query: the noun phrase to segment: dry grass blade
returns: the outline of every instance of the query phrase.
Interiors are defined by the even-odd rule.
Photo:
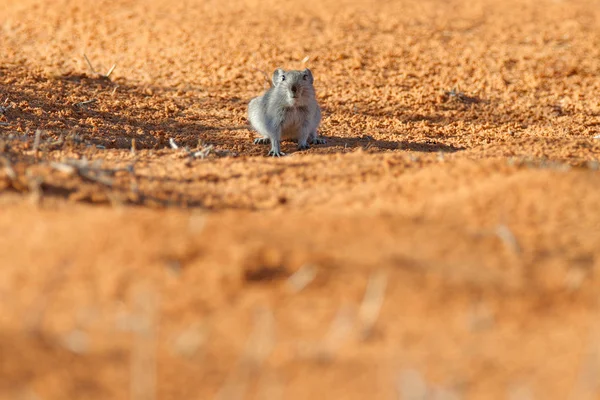
[[[371,334],[378,318],[384,300],[387,283],[387,275],[382,271],[372,275],[369,279],[363,300],[359,308],[358,317],[361,331],[360,333],[362,340],[367,339]]]
[[[39,145],[40,145],[40,140],[42,131],[39,129],[37,129],[35,133],[35,135],[33,147],[33,152],[36,157],[37,157]]]
[[[31,310],[27,314],[27,318],[25,321],[27,330],[31,333],[38,336],[42,336],[42,326],[46,311],[49,305],[49,296],[53,293],[57,291],[60,286],[64,283],[66,275],[72,264],[68,263],[61,263],[54,268],[50,273],[40,292],[38,297],[31,306]]]
[[[176,143],[174,139],[172,138],[169,139],[169,144],[172,149],[178,149],[179,147]]]
[[[116,64],[113,64],[113,65],[105,75],[98,73],[92,65],[91,61],[89,59],[85,53],[83,55],[92,73],[93,74],[101,78],[103,78],[109,80],[112,73],[116,67]]]
[[[262,367],[265,360],[269,357],[275,346],[275,320],[270,308],[258,308],[255,318],[254,328],[248,339],[244,350],[238,361],[236,366],[217,395],[217,400],[243,399],[247,386],[253,373]]]
[[[4,170],[9,179],[14,180],[17,178],[17,175],[11,164],[10,160],[6,157],[2,156],[0,159],[4,165]]]
[[[314,265],[310,264],[304,265],[288,278],[286,283],[289,291],[293,293],[297,293],[304,289],[308,285],[314,280],[317,274],[317,269]]]
[[[507,394],[507,400],[533,400],[534,398],[532,390],[529,386],[522,383],[520,383],[510,387]]]
[[[397,386],[398,396],[398,400],[424,400],[428,399],[428,390],[426,381],[418,371],[414,370],[405,370],[400,373]]]
[[[84,53],[83,55],[89,67],[93,74],[97,74],[96,70],[95,70],[86,54]]]
[[[350,336],[354,326],[354,316],[353,309],[347,305],[340,308],[331,322],[330,326],[326,334],[322,340],[317,342],[300,343],[297,349],[297,355],[303,359],[314,359],[320,362],[331,362],[343,344]]]
[[[95,99],[92,99],[76,103],[75,106],[79,107],[83,107],[85,105],[94,103],[98,100],[94,98]]]
[[[189,154],[194,158],[199,158],[203,159],[207,157],[213,149],[215,147],[212,145],[209,145],[205,146],[200,150],[196,152]]]
[[[569,398],[575,400],[580,400],[597,399],[600,386],[600,330],[597,326],[593,326],[588,343],[587,349],[582,360],[582,364],[577,381],[571,393]]]
[[[7,97],[4,102],[2,106],[0,106],[0,114],[2,114],[6,113],[11,106],[9,105],[7,105],[9,98]]]
[[[77,173],[83,179],[101,184],[109,187],[113,186],[114,182],[110,176],[115,174],[118,170],[107,170],[101,169],[97,163],[89,164],[86,159],[80,160],[71,160],[67,162],[51,162],[50,165],[53,169],[69,174]],[[129,171],[129,167],[124,170]]]
[[[70,175],[76,172],[76,168],[73,166],[68,164],[56,162],[51,162],[50,165],[52,168],[56,170]]]
[[[113,180],[102,173],[92,172],[94,170],[84,169],[80,169],[79,174],[81,177],[90,181],[96,182],[109,187],[113,186],[114,182]]]
[[[351,310],[347,307],[342,307],[337,313],[326,336],[322,342],[319,357],[327,359],[331,359],[340,347],[344,340],[349,336],[353,326],[353,320]]]
[[[496,227],[495,233],[509,249],[516,253],[519,253],[521,249],[517,240],[515,236],[508,226],[503,224]]]
[[[104,75],[105,78],[109,78],[112,73],[116,67],[116,64],[113,64],[113,65],[106,74],[107,75]]]
[[[40,205],[43,195],[42,185],[43,181],[43,177],[33,175],[32,171],[28,168],[25,173],[27,180],[28,189],[30,197],[30,202],[35,205]]]
[[[140,287],[135,294],[134,299],[133,322],[132,326],[133,332],[133,343],[131,362],[131,399],[136,400],[151,400],[156,398],[156,342],[158,318],[157,316],[158,300],[156,293],[150,287]]]

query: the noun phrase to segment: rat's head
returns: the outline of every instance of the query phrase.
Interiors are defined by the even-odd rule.
[[[282,69],[275,70],[272,77],[272,81],[274,86],[285,93],[287,102],[289,106],[302,106],[307,105],[309,101],[315,97],[313,85],[314,79],[311,71],[307,68],[303,70],[294,70],[286,71]]]

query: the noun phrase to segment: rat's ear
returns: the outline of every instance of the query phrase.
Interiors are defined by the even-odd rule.
[[[303,72],[303,76],[305,80],[308,80],[311,84],[315,81],[314,80],[311,70],[307,68],[305,68]]]
[[[285,79],[285,72],[283,69],[279,68],[275,70],[272,76],[272,80],[273,86],[277,85],[279,82]]]

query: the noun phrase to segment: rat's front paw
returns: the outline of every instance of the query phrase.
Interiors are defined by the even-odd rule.
[[[258,138],[254,140],[254,144],[269,144],[270,140],[267,138]]]
[[[311,143],[314,144],[326,144],[326,140],[324,138],[320,137],[312,139]]]
[[[308,143],[303,143],[305,144],[299,144],[298,147],[299,150],[308,150],[310,147]]]
[[[285,156],[285,153],[281,152],[282,151],[270,150],[268,154],[268,156],[276,157],[280,157]]]

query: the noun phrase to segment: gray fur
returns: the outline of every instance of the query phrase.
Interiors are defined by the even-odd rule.
[[[279,68],[274,71],[272,78],[273,86],[262,95],[251,100],[248,106],[248,116],[251,126],[262,136],[254,141],[255,144],[262,144],[271,143],[271,149],[269,155],[278,157],[285,154],[280,151],[280,141],[286,139],[294,139],[298,141],[298,149],[303,150],[309,148],[309,144],[324,144],[325,140],[317,136],[317,130],[321,120],[321,112],[316,99],[313,83],[314,79],[311,71],[307,69],[300,71],[294,70],[286,71]]]

